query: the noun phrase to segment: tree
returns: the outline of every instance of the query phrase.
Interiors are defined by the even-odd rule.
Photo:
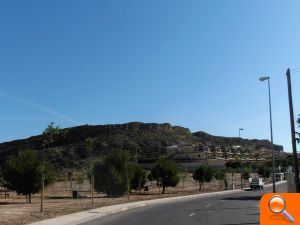
[[[83,187],[83,185],[86,178],[85,173],[80,172],[76,174],[76,183],[79,187],[81,190]]]
[[[240,162],[237,160],[232,161],[234,160],[232,160],[230,160],[225,163],[226,168],[236,169],[240,168]]]
[[[193,174],[193,179],[199,182],[199,190],[200,192],[201,188],[203,184],[204,186],[205,182],[211,182],[212,178],[213,180],[214,173],[213,169],[206,165],[202,165],[196,169]]]
[[[157,184],[159,187],[160,185],[163,187],[162,194],[166,193],[165,192],[166,187],[175,187],[179,183],[180,179],[179,173],[175,163],[173,161],[163,158],[161,159],[159,159],[154,167],[151,171],[152,177],[158,181]]]
[[[58,140],[58,138],[63,137],[69,132],[66,130],[61,129],[59,126],[55,126],[53,122],[51,122],[43,132],[42,134],[43,138],[43,140],[45,147],[51,147],[51,146],[54,142]]]
[[[71,199],[72,197],[72,184],[73,182],[72,181],[73,177],[72,179],[73,175],[73,172],[71,171],[70,170],[67,174],[68,180],[69,180],[70,194]]]
[[[19,194],[22,194],[29,198],[29,203],[31,203],[31,195],[35,193],[39,192],[42,186],[42,173],[45,173],[45,185],[51,184],[54,180],[53,174],[49,164],[43,165],[39,157],[37,152],[33,150],[25,150],[18,153],[17,157],[10,159],[6,161],[3,172],[4,184],[9,190],[15,191]]]
[[[219,189],[222,189],[223,187],[223,181],[225,184],[226,174],[225,170],[221,169],[217,169],[215,172],[214,176],[219,182]]]
[[[92,204],[93,206],[94,198],[94,193],[93,189],[94,183],[93,166],[93,151],[95,147],[95,140],[91,138],[88,138],[84,140],[84,149],[88,152],[89,160],[89,168],[88,175],[90,182],[90,189],[92,196]]]
[[[271,174],[271,170],[268,166],[261,164],[258,166],[257,172],[259,175],[265,178],[269,178]]]
[[[141,166],[134,164],[132,164],[132,163],[128,165],[129,172],[130,186],[131,189],[138,190],[146,184],[146,177],[147,177],[146,173]]]
[[[63,130],[58,126],[55,127],[53,122],[51,122],[43,132],[42,134],[43,140],[43,145],[42,143],[43,149],[43,159],[42,172],[41,177],[42,175],[41,184],[42,188],[41,193],[41,197],[40,212],[43,212],[43,205],[44,193],[45,179],[45,175],[46,155],[46,148],[51,148],[52,146],[59,137],[64,137],[67,132],[67,130]]]
[[[105,157],[104,157],[103,161],[99,161],[95,163],[93,168],[94,180],[94,187],[97,192],[102,192],[106,193],[108,197],[118,197],[124,195],[127,190],[127,181],[126,166],[126,162],[127,158],[124,152],[120,150],[114,149]]]
[[[151,173],[151,172],[147,175],[147,179],[151,182],[151,186],[153,181],[154,181],[154,178]]]
[[[249,167],[245,167],[243,170],[242,177],[243,180],[249,180],[250,174],[251,171]]]

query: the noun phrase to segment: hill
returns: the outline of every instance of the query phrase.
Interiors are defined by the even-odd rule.
[[[133,123],[108,125],[95,125],[97,126],[88,125],[66,128],[68,131],[66,136],[57,140],[54,144],[52,148],[47,150],[46,156],[48,161],[54,165],[56,169],[82,168],[87,162],[88,155],[83,146],[85,138],[94,138],[96,143],[94,154],[95,158],[99,158],[104,155],[113,148],[127,149],[129,156],[133,161],[137,150],[139,162],[152,162],[156,160],[159,154],[166,154],[166,147],[174,145],[183,146],[196,146],[195,149],[200,146],[208,146],[211,148],[220,147],[226,151],[233,145],[247,145],[254,149],[262,148],[271,149],[271,143],[266,140],[249,140],[238,138],[219,137],[210,135],[204,132],[191,133],[189,129],[178,126],[173,126],[167,123],[163,124],[149,123],[131,122]],[[0,163],[2,166],[6,159],[16,154],[20,150],[29,148],[39,150],[42,155],[42,136],[38,135],[25,139],[2,143],[0,145]],[[275,144],[275,149],[279,152],[283,151],[283,147]]]

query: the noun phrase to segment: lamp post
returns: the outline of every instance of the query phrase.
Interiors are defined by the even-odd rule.
[[[241,189],[243,189],[243,159],[242,155],[243,157],[243,151],[241,146],[240,151],[240,157],[241,163],[240,161],[241,173]],[[243,128],[239,128],[239,138],[241,138],[241,131],[245,131],[244,130]]]
[[[273,193],[276,193],[275,178],[275,159],[274,150],[273,137],[273,133],[272,116],[271,98],[270,81],[270,77],[262,77],[258,79],[263,82],[267,80],[268,82],[268,86],[269,104],[269,111],[270,129],[271,141],[272,159],[272,177],[273,189]]]

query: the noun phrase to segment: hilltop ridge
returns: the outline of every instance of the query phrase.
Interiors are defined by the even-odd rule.
[[[166,148],[173,145],[184,146],[195,146],[195,151],[200,151],[206,147],[213,149],[223,149],[224,152],[228,151],[234,145],[248,146],[249,151],[261,148],[271,149],[271,143],[266,140],[250,140],[239,138],[235,138],[214,136],[201,131],[193,133],[187,128],[172,125],[168,123],[159,124],[153,123],[131,122],[132,123],[120,124],[96,125],[87,125],[65,128],[68,131],[66,136],[57,140],[54,144],[52,149],[46,152],[47,160],[53,164],[57,169],[80,168],[85,165],[88,156],[83,147],[83,143],[86,138],[94,138],[96,143],[94,153],[95,159],[104,155],[113,148],[127,149],[130,159],[135,159],[136,150],[138,154],[138,160],[141,162],[152,162],[156,160],[159,154],[167,154]],[[18,151],[29,148],[39,150],[41,153],[42,147],[42,135],[37,135],[25,139],[6,142],[0,144],[0,164],[3,165],[4,161],[11,156],[17,154]],[[283,152],[283,147],[279,145],[274,145],[275,150],[278,152]]]

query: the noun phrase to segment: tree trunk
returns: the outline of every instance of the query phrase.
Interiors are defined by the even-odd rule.
[[[165,185],[163,185],[162,195],[163,194],[165,193]]]
[[[70,177],[70,196],[72,199],[72,177]]]
[[[31,194],[28,195],[29,199],[29,204],[33,203],[31,201]]]
[[[92,194],[91,192],[92,196],[92,206],[94,203],[94,176],[93,173],[91,179],[92,177],[92,188],[91,190]]]
[[[202,186],[203,182],[199,182],[199,191],[201,191]]]

